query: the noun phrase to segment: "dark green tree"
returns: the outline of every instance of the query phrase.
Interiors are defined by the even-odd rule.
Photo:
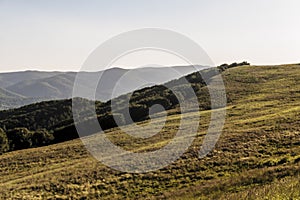
[[[9,145],[7,136],[3,129],[0,128],[0,154],[1,154],[9,150]]]
[[[32,146],[31,135],[32,137],[32,132],[31,132],[26,128],[14,128],[16,129],[9,130],[7,133],[8,141],[9,139],[10,150],[17,150],[29,148]]]
[[[45,129],[41,129],[36,131],[31,135],[32,147],[36,147],[43,146],[49,144],[53,141],[54,138],[52,134],[51,134]]]

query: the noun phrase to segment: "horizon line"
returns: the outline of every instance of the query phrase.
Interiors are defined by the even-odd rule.
[[[28,69],[24,69],[12,71],[0,71],[1,74],[7,73],[26,72],[54,72],[59,72],[70,73],[75,72],[73,73],[82,72],[97,72],[104,71],[110,69],[118,69],[129,70],[147,68],[158,68],[177,67],[181,67],[196,66],[200,66],[205,68],[208,67],[215,67],[219,66],[223,64],[227,64],[238,63],[240,62],[225,63],[227,62],[213,66],[207,66],[198,64],[190,65],[179,65],[181,64],[175,65],[169,65],[157,67],[152,67],[148,66],[146,67],[142,67],[132,68],[123,66],[121,67],[115,66],[97,71],[90,71],[72,70],[45,70],[34,68]],[[300,64],[300,62],[290,63],[272,64],[252,64],[250,61],[250,65],[253,66],[275,66],[292,65],[296,65]]]

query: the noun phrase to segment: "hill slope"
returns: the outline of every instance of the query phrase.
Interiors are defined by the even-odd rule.
[[[96,93],[96,100],[105,101],[118,96],[135,90],[139,88],[145,87],[145,81],[150,83],[147,86],[163,83],[198,70],[205,68],[201,66],[177,66],[175,67],[168,67],[150,68],[152,67],[133,69],[131,70],[119,68],[113,68],[97,72],[79,72],[81,75],[78,81],[81,92],[80,97],[89,99],[93,99],[92,90],[93,84],[98,82],[98,78],[102,75],[101,80]],[[0,86],[8,91],[9,91],[27,98],[23,100],[28,103],[28,99],[31,99],[33,103],[41,101],[63,99],[70,98],[72,97],[74,81],[77,74],[76,72],[45,72],[28,71],[24,72],[8,73],[0,74]],[[2,99],[3,107],[9,107],[9,105],[13,105],[8,100]],[[113,90],[118,81],[122,77],[118,90],[114,95]],[[15,97],[14,102],[20,102],[19,107],[26,104],[21,102],[23,99]],[[10,107],[13,108],[18,107],[18,105]]]
[[[23,71],[21,72],[16,72],[0,73],[0,87],[4,88],[8,88],[7,87],[23,81],[40,79],[45,78],[46,78],[60,74],[62,72],[51,72],[33,71]]]
[[[20,99],[25,97],[18,94],[12,92],[2,88],[0,88],[0,98],[20,98]]]
[[[198,136],[191,147],[180,159],[169,166],[158,171],[142,174],[129,174],[116,171],[109,168],[96,161],[85,149],[80,140],[75,140],[50,146],[13,152],[2,155],[0,165],[1,184],[0,192],[1,198],[25,198],[29,199],[38,198],[66,199],[70,198],[107,199],[238,199],[251,197],[261,199],[268,197],[280,199],[284,198],[295,199],[299,198],[299,179],[296,178],[300,171],[300,77],[300,65],[288,65],[284,66],[246,66],[229,69],[222,74],[226,85],[227,95],[230,101],[227,107],[227,117],[223,133],[214,151],[203,159],[198,159],[198,151],[210,119],[210,111],[205,111],[184,113],[192,119],[201,114],[201,123],[198,132]],[[106,133],[114,143],[128,150],[141,151],[150,151],[160,148],[168,142],[176,130],[181,116],[173,112],[162,132],[156,136],[142,140],[132,139],[114,128]],[[275,189],[270,189],[270,185],[276,185]],[[284,181],[276,181],[285,177]]]
[[[27,98],[19,94],[17,94],[15,93],[2,88],[0,88],[0,110],[3,110],[16,107],[21,106],[28,104],[31,104],[40,100],[37,98]]]

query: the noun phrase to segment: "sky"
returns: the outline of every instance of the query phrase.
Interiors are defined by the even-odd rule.
[[[124,32],[136,29],[152,27],[173,30],[190,38],[202,47],[216,65],[224,63],[239,62],[244,60],[256,65],[275,64],[300,63],[300,1],[294,0],[194,0],[80,0],[0,0],[0,72],[28,70],[61,71],[78,71],[91,53],[101,44],[112,37]],[[135,55],[130,55],[128,59],[122,59],[115,63],[119,67],[134,67],[144,60],[143,64],[174,65],[185,64],[181,60],[171,56],[149,51]]]

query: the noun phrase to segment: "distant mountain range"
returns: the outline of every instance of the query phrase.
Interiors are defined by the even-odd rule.
[[[111,106],[114,105],[114,116],[117,116],[122,125],[127,125],[133,122],[140,122],[149,119],[149,110],[152,105],[161,104],[165,110],[178,109],[180,104],[173,91],[181,91],[189,105],[185,104],[186,106],[199,104],[199,110],[206,110],[210,109],[210,104],[209,95],[206,84],[200,74],[195,72],[172,80],[162,84],[149,87],[145,87],[135,90],[132,95],[129,93],[118,96],[111,101],[103,102],[96,101],[96,102],[81,98],[45,101],[29,105],[14,109],[0,111],[0,129],[11,130],[17,127],[22,128],[26,128],[29,130],[38,130],[45,129],[53,135],[55,143],[77,138],[78,134],[74,125],[73,113],[72,106],[75,105],[80,111],[81,124],[90,127],[85,129],[85,134],[88,135],[95,133],[94,127],[90,126],[91,118],[93,115],[93,108],[96,109],[97,118],[103,130],[106,130],[117,126],[113,116]],[[221,68],[211,68],[200,71],[209,79],[215,76],[218,72],[223,71]],[[193,99],[193,93],[188,92],[191,87],[199,99]],[[152,110],[152,114],[157,114],[162,110]],[[127,99],[130,99],[130,103],[128,103]],[[83,75],[90,75],[89,73]],[[127,112],[129,108],[129,113]]]
[[[78,80],[80,91],[83,91],[77,96],[93,100],[92,91],[93,85],[99,78],[101,75],[101,81],[100,81],[96,91],[96,99],[100,101],[106,101],[110,99],[146,86],[161,84],[207,67],[199,66],[177,66],[173,67],[163,67],[157,68],[151,67],[134,69],[112,68],[103,71],[95,72],[78,72],[80,75]],[[23,72],[0,73],[0,109],[5,109],[14,108],[29,104],[47,100],[52,100],[72,98],[74,82],[76,78],[77,72],[52,72],[30,71],[25,71]],[[117,90],[114,89],[116,85]]]

